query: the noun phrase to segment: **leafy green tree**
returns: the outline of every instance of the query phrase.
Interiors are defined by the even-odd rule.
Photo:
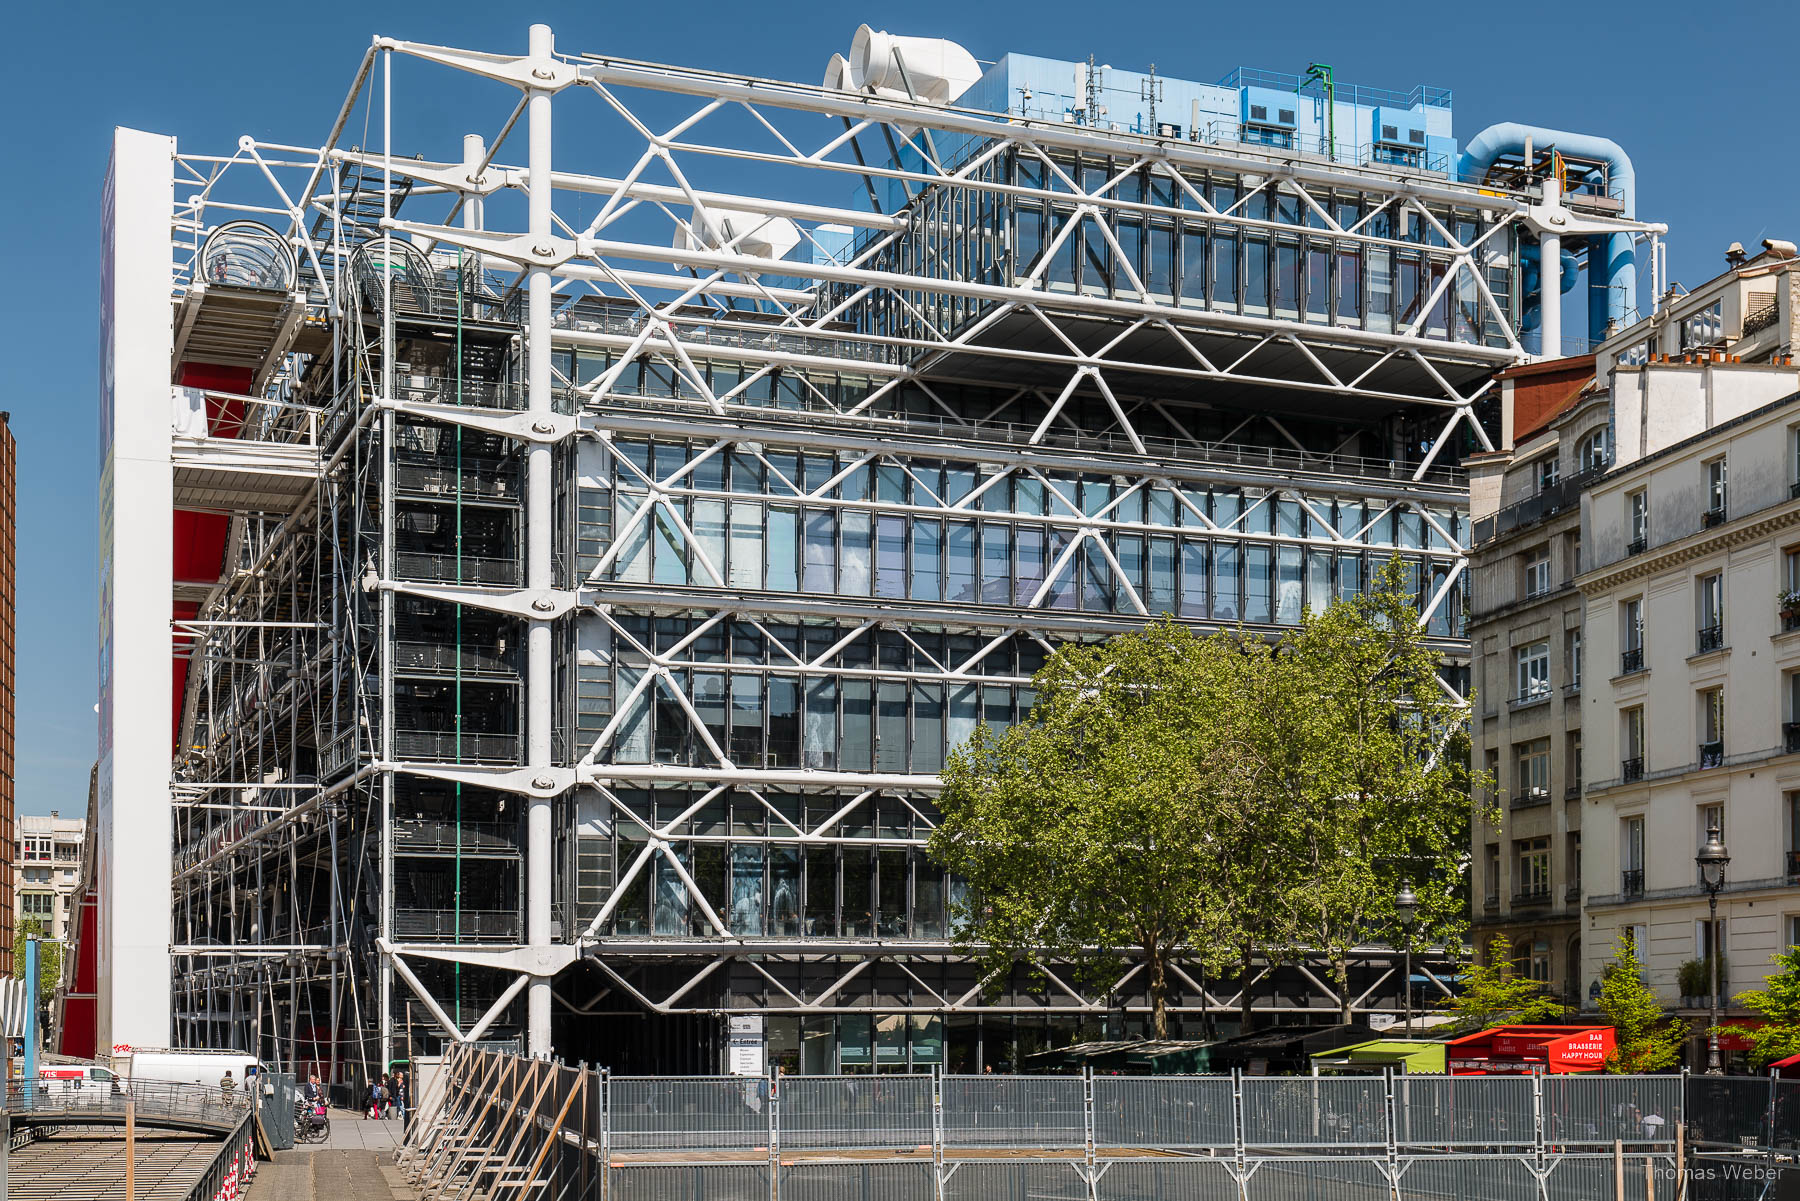
[[[1778,970],[1767,977],[1764,988],[1745,991],[1736,995],[1735,1000],[1741,1006],[1761,1015],[1766,1023],[1758,1028],[1733,1027],[1731,1033],[1749,1043],[1749,1057],[1752,1065],[1758,1068],[1800,1052],[1800,947],[1790,947],[1772,958]]]
[[[1457,893],[1473,790],[1461,706],[1440,682],[1441,657],[1425,641],[1404,563],[1395,558],[1380,572],[1371,589],[1304,618],[1300,629],[1282,640],[1273,657],[1274,679],[1251,733],[1278,820],[1262,824],[1278,833],[1268,852],[1284,866],[1284,912],[1273,936],[1326,957],[1344,1022],[1351,1018],[1349,967],[1355,948],[1374,938],[1438,941],[1460,938],[1464,908]],[[1403,929],[1393,903],[1402,881],[1411,882],[1418,901],[1415,927]]]
[[[47,942],[40,945],[39,951],[40,979],[40,996],[46,1003],[60,983],[62,970],[63,946],[60,942]],[[45,936],[47,932],[44,923],[39,919],[24,919],[15,931],[13,978],[23,979],[26,967],[26,941],[29,936]]]
[[[1038,700],[1030,718],[998,734],[984,726],[949,758],[939,801],[941,819],[928,844],[932,857],[968,882],[970,899],[959,936],[967,951],[982,958],[990,982],[1047,954],[1083,964],[1090,979],[1111,985],[1134,965],[1145,973],[1156,1036],[1166,1037],[1171,963],[1179,954],[1209,972],[1227,967],[1240,936],[1226,861],[1249,850],[1246,771],[1251,763],[1240,742],[1249,678],[1264,660],[1241,652],[1234,638],[1203,638],[1169,620],[1094,646],[1065,646],[1033,678]]]
[[[1630,932],[1624,931],[1616,945],[1614,960],[1603,969],[1598,1007],[1606,1022],[1615,1028],[1615,1051],[1606,1059],[1605,1071],[1616,1074],[1655,1072],[1678,1064],[1689,1032],[1684,1022],[1667,1016],[1653,990],[1643,982],[1635,941]]]
[[[1470,1033],[1503,1025],[1547,1023],[1557,1020],[1563,1015],[1563,1007],[1557,1000],[1544,993],[1542,982],[1515,973],[1511,964],[1511,941],[1502,934],[1490,942],[1486,963],[1471,963],[1467,970],[1467,979],[1461,991],[1446,1001],[1444,1009],[1454,1017],[1456,1033]]]

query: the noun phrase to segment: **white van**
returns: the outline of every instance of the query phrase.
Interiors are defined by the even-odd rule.
[[[114,1061],[132,1082],[163,1082],[217,1088],[228,1070],[232,1078],[234,1090],[241,1091],[258,1066],[258,1058],[247,1053],[227,1051],[135,1051],[128,1060],[116,1055]]]
[[[39,1085],[46,1097],[56,1099],[83,1098],[101,1100],[121,1092],[119,1078],[109,1069],[92,1065],[72,1064],[40,1065],[38,1072]]]

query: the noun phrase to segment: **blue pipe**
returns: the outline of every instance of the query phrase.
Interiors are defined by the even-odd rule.
[[[1457,167],[1460,180],[1480,183],[1496,159],[1504,152],[1522,153],[1528,137],[1537,149],[1555,148],[1559,153],[1607,163],[1611,186],[1621,194],[1624,218],[1635,219],[1635,172],[1629,158],[1618,144],[1607,138],[1505,121],[1482,130],[1465,146]],[[1610,321],[1622,326],[1637,317],[1634,237],[1626,233],[1592,235],[1588,238],[1589,336],[1594,343],[1603,338]]]

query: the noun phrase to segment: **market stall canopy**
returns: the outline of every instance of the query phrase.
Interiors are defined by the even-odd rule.
[[[1454,1075],[1521,1074],[1539,1071],[1554,1073],[1599,1072],[1616,1045],[1612,1026],[1586,1026],[1517,1025],[1493,1028],[1454,1039],[1447,1044],[1449,1072]]]

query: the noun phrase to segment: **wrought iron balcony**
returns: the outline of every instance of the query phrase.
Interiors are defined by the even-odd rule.
[[[1548,882],[1526,886],[1514,894],[1513,900],[1514,906],[1547,904],[1550,900],[1551,890]]]
[[[1519,708],[1547,701],[1553,692],[1548,682],[1543,682],[1537,687],[1521,693],[1511,699],[1510,704],[1512,708]]]
[[[1639,868],[1625,870],[1621,872],[1621,895],[1628,897],[1641,896],[1645,890],[1644,870]]]
[[[1697,752],[1697,763],[1699,768],[1704,769],[1715,768],[1722,765],[1724,756],[1722,739],[1700,743]]]
[[[1511,808],[1515,810],[1531,808],[1548,804],[1551,798],[1548,789],[1529,789],[1516,795],[1512,800]]]
[[[1697,632],[1697,653],[1703,654],[1719,650],[1724,646],[1723,639],[1723,629],[1721,623],[1700,628]]]
[[[1727,510],[1723,505],[1705,511],[1703,515],[1703,528],[1711,528],[1719,526],[1727,520]]]
[[[1633,674],[1644,670],[1644,651],[1642,646],[1626,649],[1621,656],[1621,675]]]
[[[1783,633],[1793,632],[1800,629],[1800,610],[1789,611],[1785,610],[1781,612],[1781,628]]]
[[[1800,499],[1800,481],[1796,481],[1790,485],[1790,499]]]
[[[1494,910],[1499,908],[1500,902],[1500,896],[1498,892],[1488,892],[1484,898],[1484,907],[1489,910]]]
[[[1783,726],[1783,743],[1784,751],[1788,753],[1800,752],[1800,722],[1785,722]]]
[[[1647,548],[1647,537],[1639,537],[1627,544],[1625,552],[1627,556],[1634,556],[1643,553]]]
[[[1791,880],[1800,878],[1800,850],[1788,850],[1785,855],[1785,874]]]
[[[1642,779],[1645,768],[1644,759],[1641,755],[1622,760],[1621,767],[1621,782],[1629,783]]]
[[[1582,887],[1578,884],[1571,884],[1565,890],[1565,902],[1571,904],[1576,904],[1580,902],[1582,895]]]

